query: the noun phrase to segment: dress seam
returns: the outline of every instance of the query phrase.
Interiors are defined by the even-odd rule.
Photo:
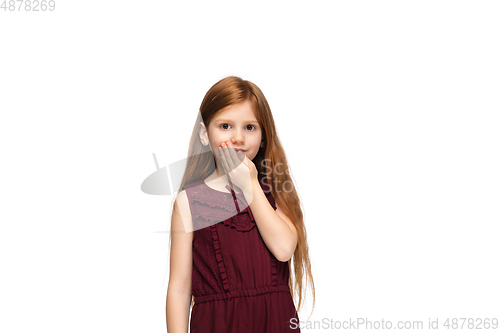
[[[193,297],[196,304],[220,300],[224,300],[229,301],[234,298],[249,297],[279,292],[285,292],[290,293],[290,289],[288,285],[277,285],[275,286],[266,286],[252,289],[242,290],[237,290],[224,293],[213,294]]]

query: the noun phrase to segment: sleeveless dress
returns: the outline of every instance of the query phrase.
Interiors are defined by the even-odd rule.
[[[280,262],[267,248],[259,232],[249,206],[241,193],[236,193],[226,185],[230,193],[214,190],[202,180],[182,187],[186,190],[193,222],[193,246],[192,293],[195,303],[191,312],[190,333],[252,333],[256,332],[265,333],[300,332],[299,320],[288,285],[289,273],[289,262]],[[268,185],[260,181],[260,185],[274,211],[276,206]]]

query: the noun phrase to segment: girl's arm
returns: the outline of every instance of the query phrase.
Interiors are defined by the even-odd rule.
[[[191,297],[192,263],[192,250],[193,232],[185,232],[185,225],[191,225],[192,221],[184,221],[187,219],[191,220],[191,215],[185,213],[189,211],[189,207],[184,206],[187,203],[185,191],[181,191],[178,195],[174,205],[171,222],[171,239],[170,262],[170,274],[168,286],[166,305],[166,316],[167,332],[172,333],[188,333]]]
[[[245,198],[249,198],[251,211],[263,240],[268,248],[278,260],[284,262],[289,260],[293,255],[297,245],[298,233],[293,223],[276,204],[277,210],[275,211],[269,202],[260,185],[257,179],[252,181],[251,192],[244,193]]]

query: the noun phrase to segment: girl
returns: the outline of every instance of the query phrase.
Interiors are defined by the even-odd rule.
[[[300,332],[297,312],[293,300],[294,294],[298,293],[299,311],[303,300],[303,277],[312,284],[314,309],[315,294],[308,252],[306,232],[299,199],[290,176],[286,157],[276,131],[271,111],[262,91],[253,83],[230,75],[216,83],[205,95],[191,138],[186,166],[172,214],[170,241],[170,272],[166,309],[167,329],[169,333],[187,332],[189,325],[191,333],[260,332],[276,333],[285,332]],[[293,255],[294,282],[289,267]],[[188,314],[191,309],[191,322]]]

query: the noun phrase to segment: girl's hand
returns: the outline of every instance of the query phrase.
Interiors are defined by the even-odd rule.
[[[219,152],[224,170],[229,179],[233,184],[241,189],[245,193],[252,190],[252,181],[258,181],[258,172],[253,162],[247,158],[244,152],[239,152],[237,153],[230,142],[222,143],[222,147],[219,147]]]

